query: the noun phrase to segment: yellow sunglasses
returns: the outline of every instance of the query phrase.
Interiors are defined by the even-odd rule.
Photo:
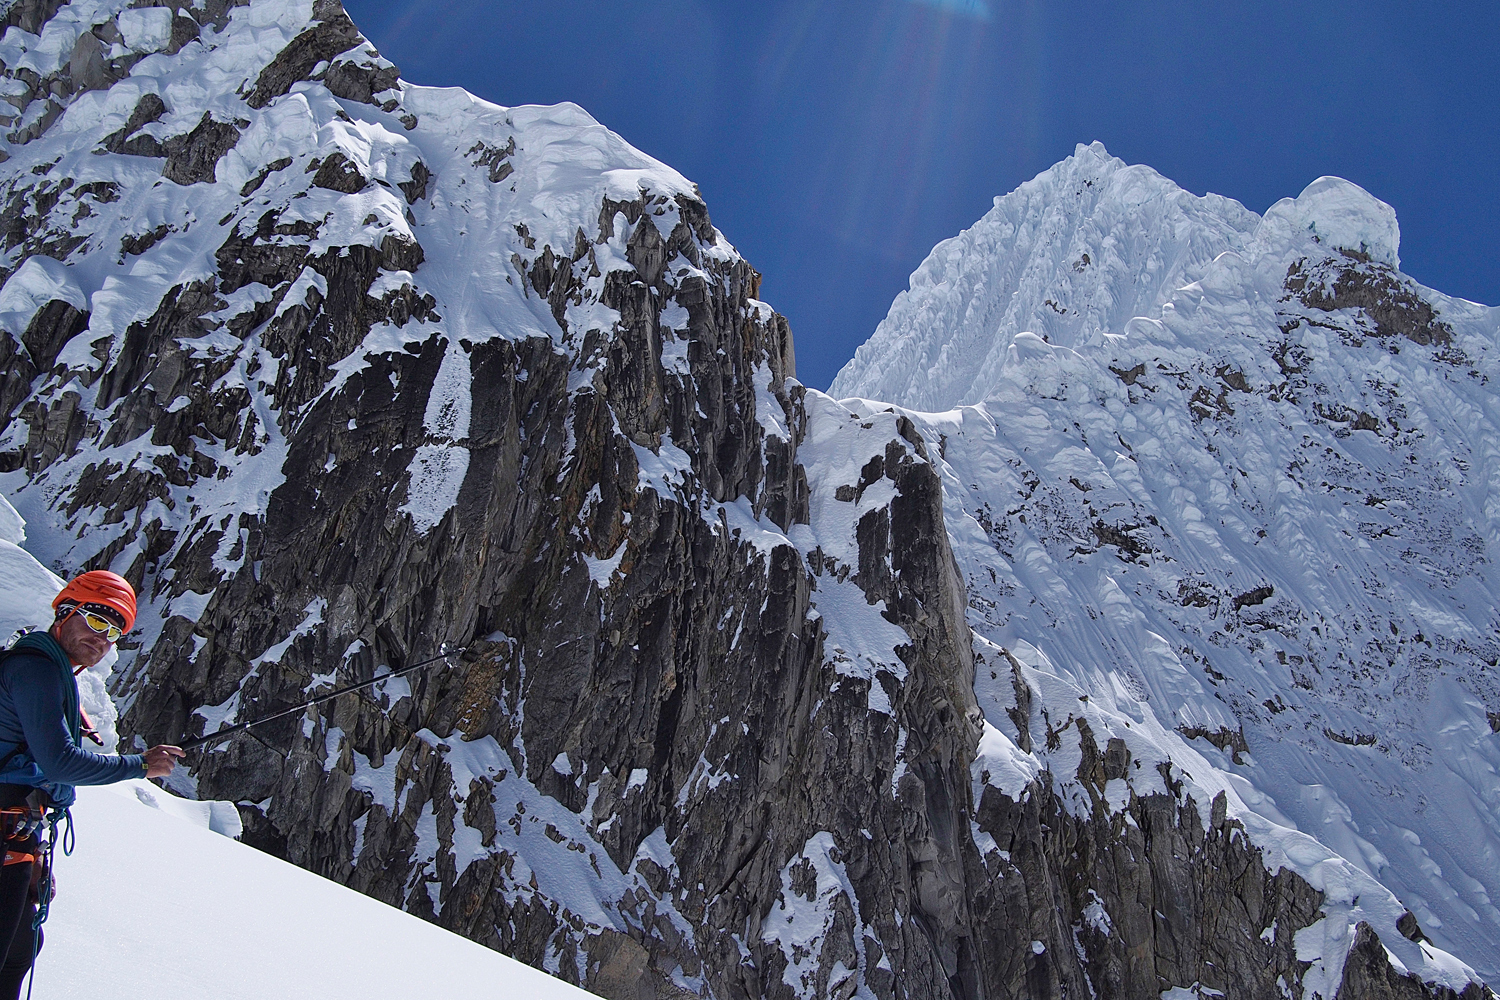
[[[103,616],[88,610],[78,609],[77,613],[81,616],[88,627],[95,632],[104,635],[111,644],[115,642],[122,636],[122,629]]]

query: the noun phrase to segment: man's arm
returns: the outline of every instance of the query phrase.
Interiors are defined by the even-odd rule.
[[[142,754],[104,755],[82,750],[74,743],[63,717],[62,695],[56,666],[38,656],[16,656],[6,668],[14,672],[10,686],[14,705],[22,726],[28,750],[48,780],[68,785],[96,785],[145,776],[148,771]]]

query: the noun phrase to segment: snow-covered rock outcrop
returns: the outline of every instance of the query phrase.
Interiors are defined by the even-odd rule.
[[[1126,465],[1075,474],[1103,507],[1069,556],[1052,530],[1020,560],[988,555],[1012,527],[998,501],[1026,476],[1027,440],[958,432],[994,420],[980,409],[940,417],[807,391],[795,382],[790,332],[686,179],[630,147],[575,107],[507,108],[403,82],[331,0],[129,7],[123,0],[22,0],[8,8],[0,52],[11,117],[0,164],[0,487],[27,519],[27,545],[58,573],[109,565],[139,584],[145,608],[110,680],[125,739],[157,743],[272,711],[451,644],[467,648],[450,662],[194,754],[181,792],[238,801],[248,842],[610,997],[1008,997],[1212,995],[1478,996],[1464,965],[1421,941],[1376,873],[1324,828],[1297,831],[1204,740],[1233,748],[1238,707],[1215,696],[1158,629],[1144,636],[1110,570],[1115,549],[1147,566],[1165,543],[1131,526]],[[1051,408],[1149,393],[1165,420],[1213,425],[1223,400],[1153,371],[1090,381],[1082,351],[1146,324],[1234,300],[1227,247],[1249,257],[1262,222],[1231,203],[1194,200],[1141,168],[1115,169],[1125,202],[1096,194],[1080,173],[1079,206],[1055,210],[1047,190],[1013,220],[1038,263],[1010,294],[1066,271],[1100,294],[1083,307],[1056,289],[1035,303],[1073,326],[1018,329],[990,360],[996,386],[1023,372],[1019,429],[1053,449]],[[1334,183],[1328,212],[1283,211],[1284,241],[1360,237],[1344,254],[1309,254],[1287,290],[1316,323],[1372,322],[1371,341],[1470,350],[1393,270],[1395,234]],[[1127,620],[1102,638],[1130,645],[1130,668],[1101,656],[1049,666],[1027,615],[1086,617],[1090,609]],[[1226,597],[1227,573],[1201,582],[1207,607],[1257,608],[1255,583]],[[1070,252],[1088,198],[1106,211],[1088,261]],[[956,340],[948,362],[923,368],[935,393],[969,348]],[[1021,594],[1013,565],[1035,566],[1046,601]],[[1234,354],[1225,385],[1270,375]],[[1027,523],[1077,514],[1049,499]],[[1196,526],[1185,492],[1172,531]],[[932,317],[948,313],[934,269]]]

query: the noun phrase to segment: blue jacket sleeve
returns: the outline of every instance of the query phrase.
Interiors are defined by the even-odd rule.
[[[10,688],[15,709],[21,723],[29,753],[49,781],[71,785],[98,785],[145,776],[142,754],[102,755],[83,750],[74,743],[63,717],[63,703],[56,667],[40,657],[16,657],[7,669],[16,671]]]

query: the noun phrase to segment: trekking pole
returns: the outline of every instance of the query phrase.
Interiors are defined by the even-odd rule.
[[[386,680],[407,674],[445,659],[450,655],[461,654],[467,647],[448,648],[444,642],[438,655],[401,669],[388,672],[372,679],[343,687],[268,716],[231,726],[218,731],[181,742],[178,746],[185,750],[194,749],[215,741],[300,712],[312,706],[326,702],[348,693],[371,686]]]

